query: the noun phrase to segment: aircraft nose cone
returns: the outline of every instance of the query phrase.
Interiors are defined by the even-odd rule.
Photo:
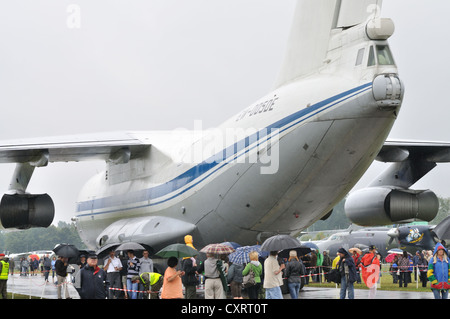
[[[400,106],[404,95],[404,87],[403,83],[397,74],[383,74],[379,75],[374,79],[372,88],[374,97],[378,105],[383,109],[392,109]]]

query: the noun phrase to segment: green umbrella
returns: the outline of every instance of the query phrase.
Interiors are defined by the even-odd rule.
[[[172,244],[162,249],[158,252],[155,255],[159,256],[163,258],[175,257],[179,258],[188,257],[192,257],[198,255],[199,253],[197,250],[185,244]]]

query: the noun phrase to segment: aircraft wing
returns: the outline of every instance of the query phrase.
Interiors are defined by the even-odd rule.
[[[384,145],[376,158],[376,160],[383,162],[402,162],[408,159],[418,159],[429,162],[439,163],[450,162],[450,143],[446,142],[424,141],[386,141]]]
[[[132,158],[138,157],[149,147],[149,143],[135,137],[132,133],[120,132],[113,133],[105,133],[55,137],[5,141],[0,142],[0,163],[29,163],[33,166],[45,166],[49,162],[63,162],[93,160],[118,161],[125,162]]]
[[[450,162],[450,143],[446,142],[422,141],[399,141],[387,140],[377,155],[376,160],[382,162],[392,162],[391,166],[378,176],[369,186],[381,186],[386,185],[407,188],[414,184],[434,168],[439,163]]]

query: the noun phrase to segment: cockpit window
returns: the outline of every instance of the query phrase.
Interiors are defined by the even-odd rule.
[[[361,64],[362,64],[365,49],[363,48],[359,50],[357,56],[356,64],[355,65],[357,66]]]
[[[388,45],[378,45],[376,46],[378,63],[380,65],[393,65],[395,64],[390,50]]]
[[[375,59],[374,49],[373,46],[371,46],[369,52],[369,57],[367,66],[374,66],[376,64]]]

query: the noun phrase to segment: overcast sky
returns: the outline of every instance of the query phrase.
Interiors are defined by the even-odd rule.
[[[0,95],[1,111],[0,140],[33,137],[125,130],[163,130],[181,128],[193,129],[195,120],[202,120],[204,128],[216,126],[270,91],[281,64],[295,4],[294,0],[133,0],[124,1],[100,0],[72,1],[56,0],[0,1]],[[450,141],[448,93],[450,68],[448,61],[450,21],[446,15],[450,10],[450,1],[384,0],[382,16],[393,18],[397,30],[389,42],[407,91],[399,118],[392,131],[390,138]],[[73,215],[79,190],[88,178],[103,168],[103,162],[84,163],[59,163],[36,169],[28,190],[35,193],[49,193],[55,201],[57,212],[55,220],[69,221]],[[414,189],[433,189],[439,196],[450,197],[450,164],[441,164],[419,182]],[[0,191],[7,189],[15,164],[2,164],[0,168]],[[368,183],[385,168],[386,164],[375,164],[357,187]]]

